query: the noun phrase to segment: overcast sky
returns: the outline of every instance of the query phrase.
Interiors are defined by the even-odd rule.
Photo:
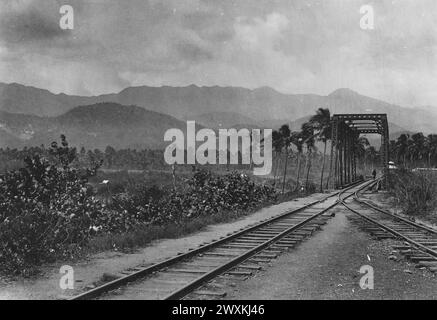
[[[86,95],[114,92],[133,85],[159,86],[163,85],[182,86],[192,84],[202,85],[239,86],[250,88],[268,86],[285,93],[315,93],[325,95],[338,88],[347,87],[364,94],[404,105],[437,105],[437,0],[389,0],[385,1],[333,0],[309,1],[301,0],[118,0],[63,0],[2,0],[0,4],[0,82],[17,82],[47,89],[53,92]],[[375,12],[375,30],[360,29],[360,6],[371,3]],[[62,30],[59,26],[61,4],[70,4],[74,9],[74,30]]]

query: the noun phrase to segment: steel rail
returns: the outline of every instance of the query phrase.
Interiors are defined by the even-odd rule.
[[[354,195],[354,200],[358,202],[384,214],[400,220],[407,224],[424,230],[428,232],[433,234],[437,234],[437,230],[428,227],[421,224],[416,223],[407,219],[394,214],[388,211],[382,209],[366,201],[359,198],[357,191],[355,197]]]
[[[291,211],[289,211],[261,222],[230,235],[185,253],[176,256],[142,269],[131,274],[115,279],[100,286],[77,295],[70,298],[67,300],[83,300],[96,298],[109,291],[116,289],[129,283],[145,277],[157,271],[187,259],[191,258],[207,251],[233,239],[274,222],[298,213],[323,202],[333,197],[341,195],[364,181],[359,181],[348,186],[343,189],[323,198]],[[245,258],[238,257],[234,260],[242,261],[254,253],[261,250],[285,235],[291,231],[289,230],[282,232],[270,240],[251,250],[243,254]],[[319,216],[338,204],[338,199],[333,205],[319,213],[309,219],[305,220],[305,224],[310,221]],[[226,268],[221,266],[206,274],[204,279],[212,275],[212,271],[216,274],[229,267],[228,263]],[[182,289],[165,298],[167,299],[174,299],[181,294]],[[304,224],[299,223],[298,225],[292,227],[293,231]],[[189,283],[190,288],[194,288],[194,283]],[[351,193],[348,197],[353,196]]]
[[[433,256],[433,257],[437,257],[437,251],[434,250],[429,248],[418,242],[389,227],[361,213],[356,210],[353,209],[349,206],[343,201],[340,202],[344,205],[342,206],[344,206],[352,212],[360,216],[364,219],[374,224],[399,238],[401,238],[409,243],[413,245],[417,248]],[[355,193],[355,197],[358,196],[358,193],[364,190],[372,185],[372,183],[370,184],[362,187],[358,189]],[[394,216],[394,218],[399,218],[396,216]],[[421,228],[421,226],[418,227]]]
[[[212,279],[226,271],[236,266],[242,262],[266,248],[273,243],[284,237],[288,234],[298,229],[335,207],[340,201],[340,196],[348,190],[346,188],[338,193],[339,199],[334,203],[326,208],[297,224],[283,231],[272,238],[259,245],[254,248],[247,251],[241,255],[233,259],[226,263],[221,265],[202,276],[197,278],[180,289],[170,294],[163,299],[165,300],[174,300],[179,299],[185,296],[192,291],[197,288],[202,284]],[[353,195],[353,194],[346,196],[349,197]],[[355,186],[349,187],[351,188]]]

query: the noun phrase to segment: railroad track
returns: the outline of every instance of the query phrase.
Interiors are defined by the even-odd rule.
[[[367,201],[360,197],[361,193],[376,183],[376,182],[358,188],[355,192],[352,202],[346,202],[346,199],[342,200],[342,204],[348,209],[363,219],[364,223],[363,228],[379,239],[392,238],[403,241],[403,244],[392,247],[398,251],[408,259],[416,263],[418,267],[424,267],[433,272],[437,272],[437,231],[433,229],[418,223],[409,220],[382,209]]]
[[[300,208],[261,222],[257,224],[236,232],[213,242],[199,247],[162,262],[149,266],[135,268],[126,271],[124,276],[109,282],[71,298],[73,300],[102,298],[103,299],[183,299],[184,297],[205,299],[222,297],[226,294],[221,289],[220,281],[224,278],[234,280],[243,279],[248,277],[285,251],[297,245],[328,221],[330,217],[327,212],[348,197],[353,196],[358,189],[370,182],[362,182],[346,188],[322,199],[306,205]]]

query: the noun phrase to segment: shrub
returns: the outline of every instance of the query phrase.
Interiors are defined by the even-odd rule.
[[[97,199],[94,191],[89,187],[88,178],[95,175],[101,163],[93,163],[91,168],[81,170],[74,168],[72,164],[76,158],[76,149],[68,147],[65,136],[61,136],[61,146],[54,142],[47,153],[24,158],[25,167],[12,171],[0,176],[0,272],[29,274],[35,271],[35,267],[44,262],[53,261],[60,258],[71,258],[76,256],[88,245],[91,238],[104,237],[124,233],[129,235],[141,234],[142,238],[147,238],[143,231],[166,225],[182,229],[200,217],[210,218],[224,212],[233,213],[254,207],[262,203],[276,200],[277,194],[272,187],[253,183],[248,176],[234,172],[226,175],[213,175],[208,171],[196,170],[183,189],[169,191],[155,186],[149,186],[144,183],[130,185],[120,193],[113,195],[108,203]],[[194,222],[191,227],[196,227]]]
[[[93,232],[92,227],[94,218],[100,214],[102,206],[93,196],[86,184],[87,177],[95,173],[97,167],[80,172],[68,166],[74,158],[75,149],[69,148],[64,136],[62,136],[62,146],[58,147],[56,143],[52,143],[51,154],[57,161],[51,163],[38,155],[24,159],[25,167],[5,174],[0,177],[0,271],[6,271],[10,273],[29,273],[33,271],[33,267],[43,261],[51,261],[60,257],[70,257],[84,245]]]
[[[163,190],[155,186],[149,188],[141,184],[134,192],[113,196],[109,209],[112,211],[102,222],[102,230],[109,232],[125,232],[136,228],[140,225],[161,224],[170,223],[181,224],[193,218],[212,215],[225,210],[230,211],[250,208],[260,203],[276,200],[277,195],[275,190],[269,186],[255,184],[246,175],[235,173],[214,176],[210,172],[198,169],[187,183],[188,187],[181,191],[173,190],[167,193]]]
[[[389,176],[389,191],[403,208],[406,214],[415,215],[421,215],[434,208],[437,200],[437,183],[436,178],[432,173],[412,172],[404,169],[391,173]]]

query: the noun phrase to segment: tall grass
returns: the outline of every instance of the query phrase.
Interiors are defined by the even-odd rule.
[[[118,250],[124,252],[129,252],[143,246],[148,245],[152,240],[167,239],[173,239],[185,236],[202,230],[206,227],[212,224],[232,222],[238,219],[269,205],[273,204],[276,202],[270,201],[255,206],[247,210],[242,210],[230,211],[224,210],[212,215],[199,217],[178,224],[172,223],[168,223],[161,225],[151,225],[137,228],[129,232],[106,234],[95,237],[90,242],[88,248],[88,253],[96,253],[108,250]]]
[[[426,216],[437,207],[437,174],[432,172],[413,172],[406,170],[398,170],[390,174],[389,179],[389,191],[394,197],[402,208],[405,214],[416,216]]]

